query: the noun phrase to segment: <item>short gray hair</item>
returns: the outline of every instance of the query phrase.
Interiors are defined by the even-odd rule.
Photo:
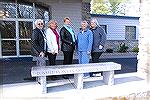
[[[96,18],[93,18],[93,20],[92,18],[90,22],[92,22],[96,23],[97,26],[99,26],[99,24]]]
[[[42,22],[43,24],[43,20],[41,19],[37,19],[34,23],[36,25],[39,23],[37,22]]]
[[[85,20],[81,21],[81,25],[83,23],[86,23],[88,26],[88,22]]]

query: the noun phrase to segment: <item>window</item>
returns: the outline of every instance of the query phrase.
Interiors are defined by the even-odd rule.
[[[105,31],[107,35],[107,25],[100,25]]]
[[[126,26],[125,29],[125,39],[128,40],[132,40],[136,39],[136,26]]]
[[[24,2],[24,0],[5,0],[4,2],[0,2],[0,6],[3,12],[6,13],[8,12],[8,16],[4,15],[6,16],[3,15],[4,19],[0,18],[1,23],[0,24],[0,31],[1,29],[0,36],[0,56],[18,56],[30,55],[31,53],[31,37],[33,26],[33,21],[40,18],[44,20],[44,22],[47,22],[49,19],[49,8],[45,6],[39,5],[35,3],[34,4],[29,2]],[[5,2],[5,1],[9,1],[10,2]]]

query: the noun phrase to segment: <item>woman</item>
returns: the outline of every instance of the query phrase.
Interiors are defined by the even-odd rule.
[[[48,23],[48,29],[46,31],[47,47],[47,54],[49,62],[49,65],[55,65],[56,63],[56,57],[58,53],[59,47],[59,35],[57,29],[57,22],[54,20],[50,20]]]
[[[105,31],[102,27],[98,25],[98,23],[96,19],[92,19],[90,23],[91,30],[93,33],[93,43],[91,55],[93,64],[94,63],[98,63],[99,62],[99,58],[102,54],[104,52],[104,48],[106,41],[106,35]],[[90,76],[96,76],[97,73],[95,73],[95,75],[92,73],[91,72]]]
[[[76,39],[75,41],[75,35],[73,30],[71,26],[71,21],[69,17],[65,17],[64,20],[64,24],[60,31],[61,43],[62,41],[61,46],[61,51],[62,51],[64,55],[64,59],[63,63],[64,65],[68,64],[72,64],[74,49],[75,51],[75,43]]]
[[[89,63],[90,55],[92,49],[93,37],[92,31],[87,28],[88,24],[87,21],[82,21],[81,24],[81,29],[79,33],[78,32],[77,41],[78,46],[77,44],[77,46],[78,50],[77,48],[78,52],[79,60],[79,64],[84,64]],[[89,77],[89,74],[87,73],[84,74],[85,77]]]

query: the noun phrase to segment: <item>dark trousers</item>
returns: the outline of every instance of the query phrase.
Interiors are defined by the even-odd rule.
[[[64,57],[63,63],[64,65],[71,64],[72,64],[73,58],[73,50],[72,52],[70,51],[63,51]],[[65,79],[69,79],[69,75],[71,74],[66,74],[68,75],[63,75],[64,80]]]
[[[63,51],[64,57],[63,65],[64,63],[64,65],[68,64],[72,64],[73,58],[73,50],[72,52],[70,51]]]
[[[91,52],[92,63],[98,63],[99,62],[99,58],[102,54],[104,52],[93,52],[92,54]],[[89,76],[94,76],[92,75],[100,72],[94,72],[89,74],[91,75]]]
[[[58,54],[47,53],[49,64],[50,65],[55,65],[56,63],[56,55]]]
[[[102,54],[104,52],[93,52],[92,54],[91,52],[92,62],[93,63],[98,63],[99,62],[99,58]]]

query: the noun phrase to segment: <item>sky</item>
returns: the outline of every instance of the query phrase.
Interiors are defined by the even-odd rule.
[[[129,1],[126,11],[127,9],[126,14],[128,16],[140,16],[140,12],[139,9],[140,5],[139,0],[129,0]]]

